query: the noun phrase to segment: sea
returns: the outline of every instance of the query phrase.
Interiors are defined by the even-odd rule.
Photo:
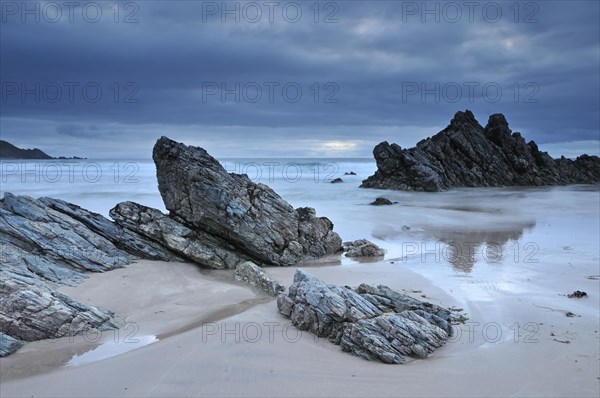
[[[600,259],[600,188],[596,185],[578,185],[554,187],[468,188],[434,193],[389,191],[358,188],[362,180],[375,172],[376,165],[373,159],[221,159],[221,163],[228,172],[247,174],[254,182],[268,185],[295,207],[314,207],[318,216],[328,217],[344,241],[366,238],[386,249],[385,261],[398,267],[408,268],[428,278],[444,289],[461,291],[460,297],[469,300],[493,301],[494,294],[522,293],[525,286],[529,289],[540,287],[527,282],[540,277],[548,267],[581,267],[587,270],[597,269]],[[154,163],[150,160],[128,159],[109,159],[101,160],[82,159],[78,160],[0,161],[0,197],[6,192],[34,197],[50,196],[68,201],[109,218],[109,210],[121,201],[133,201],[166,212],[158,189]],[[342,257],[337,260],[340,266],[368,266],[368,260]],[[397,203],[389,206],[369,206],[380,195]],[[335,178],[342,178],[342,183],[331,183]]]

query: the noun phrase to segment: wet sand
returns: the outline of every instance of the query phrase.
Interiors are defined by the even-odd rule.
[[[83,285],[62,290],[81,300],[114,310],[122,321],[138,324],[139,328],[131,338],[159,335],[159,341],[109,358],[75,366],[64,366],[75,351],[89,349],[89,345],[66,341],[32,343],[15,355],[1,360],[2,381],[1,396],[379,396],[597,396],[599,391],[598,280],[582,278],[577,284],[590,294],[590,299],[574,300],[554,294],[502,294],[490,289],[492,300],[456,300],[451,293],[400,264],[387,262],[351,263],[335,266],[309,266],[309,271],[328,282],[354,286],[360,283],[383,283],[419,298],[447,306],[458,306],[468,313],[470,319],[456,330],[454,338],[426,360],[412,360],[404,365],[387,365],[352,357],[327,341],[290,327],[288,319],[277,313],[275,301],[233,282],[230,271],[200,271],[193,265],[142,261],[125,269],[90,277]],[[267,268],[269,273],[288,286],[291,282],[295,268]],[[556,273],[547,278],[563,282],[566,276]],[[572,318],[565,316],[566,309],[578,315]],[[37,369],[30,365],[42,362],[47,365]],[[129,344],[121,339],[120,346]]]

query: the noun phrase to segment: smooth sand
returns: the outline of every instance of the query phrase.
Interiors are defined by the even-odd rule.
[[[143,261],[124,269],[93,276],[79,287],[61,289],[76,298],[115,311],[122,321],[140,326],[133,337],[158,336],[159,341],[128,352],[102,360],[76,366],[64,366],[74,354],[86,352],[104,342],[110,346],[125,346],[123,333],[114,345],[115,336],[107,333],[99,343],[63,340],[29,344],[14,356],[0,360],[1,396],[359,396],[597,396],[600,390],[598,319],[598,281],[584,278],[595,270],[592,265],[566,274],[550,266],[536,282],[518,281],[522,291],[501,289],[483,284],[488,293],[485,299],[462,300],[454,289],[467,289],[465,282],[443,289],[409,269],[409,265],[385,262],[307,267],[310,272],[331,283],[355,286],[362,282],[388,285],[393,288],[419,291],[411,295],[447,306],[459,306],[469,314],[469,320],[449,343],[425,360],[413,360],[404,365],[389,365],[366,361],[342,352],[339,347],[290,327],[288,319],[277,313],[275,301],[234,282],[231,271],[200,271],[194,265]],[[559,283],[586,290],[591,298],[579,300],[568,299],[550,290]],[[290,285],[296,267],[266,269],[284,284]],[[566,309],[579,316],[565,317]],[[481,286],[480,281],[473,281],[473,286]]]

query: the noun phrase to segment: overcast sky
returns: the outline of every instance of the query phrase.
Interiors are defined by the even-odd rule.
[[[26,2],[1,0],[0,68],[2,85],[0,137],[20,147],[38,147],[53,155],[76,155],[91,158],[150,157],[152,145],[162,135],[204,148],[217,157],[370,157],[373,146],[384,139],[408,147],[444,128],[457,110],[471,109],[483,126],[492,113],[504,113],[513,129],[555,154],[600,153],[600,30],[599,1],[449,2],[363,1],[307,2],[268,1],[249,2],[154,1],[116,2]]]

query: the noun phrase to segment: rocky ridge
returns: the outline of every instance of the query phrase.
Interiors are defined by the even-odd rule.
[[[574,160],[564,158],[554,159],[546,152],[540,151],[535,141],[526,142],[519,132],[513,133],[503,114],[491,115],[486,126],[482,128],[470,110],[464,112],[457,112],[448,126],[433,137],[420,141],[414,148],[402,149],[399,145],[382,142],[374,148],[373,153],[377,163],[377,172],[362,182],[362,188],[393,189],[415,191],[440,191],[458,187],[544,186],[545,185],[594,184],[600,183],[600,158],[596,156],[581,155]]]

